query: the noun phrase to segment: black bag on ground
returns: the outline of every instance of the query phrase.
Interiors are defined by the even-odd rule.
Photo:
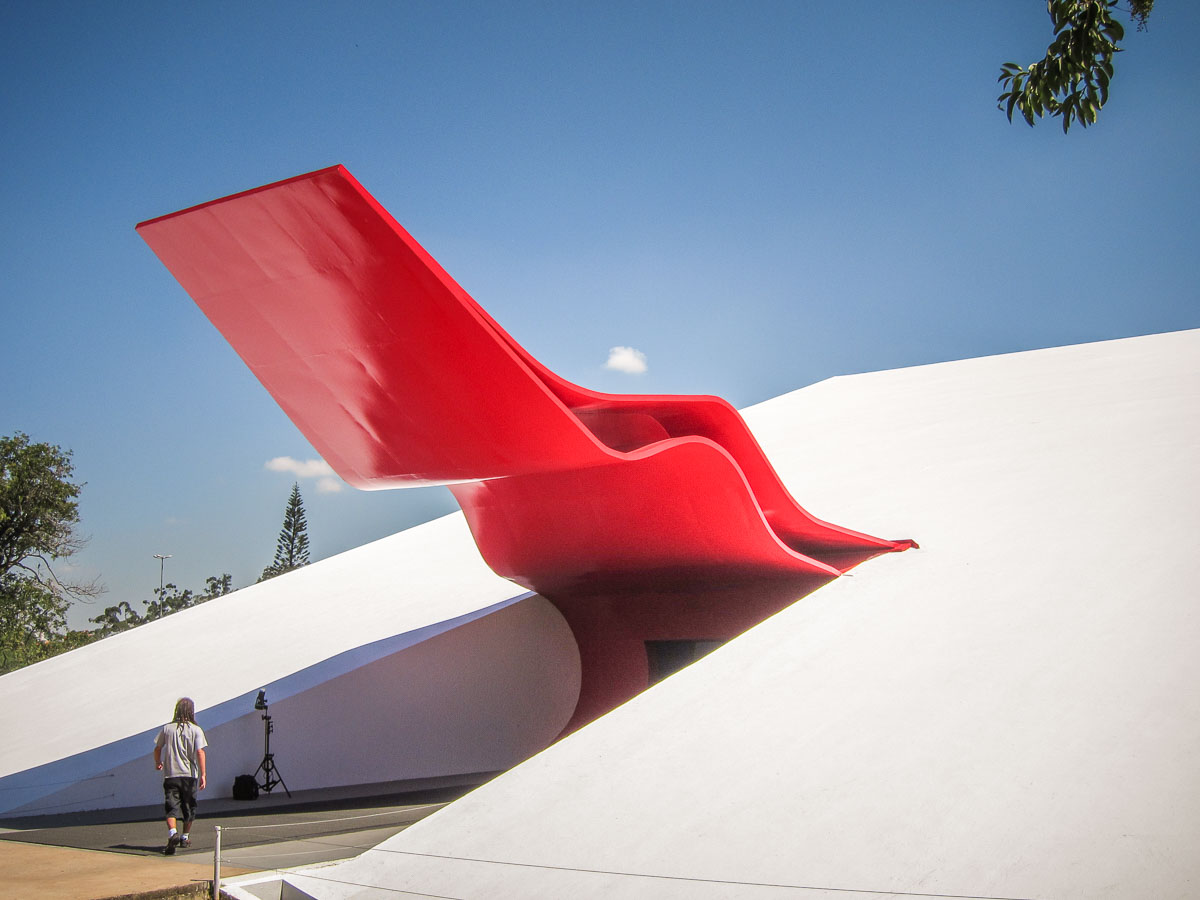
[[[236,776],[233,786],[233,799],[238,800],[256,800],[259,794],[259,787],[254,776],[247,774]]]

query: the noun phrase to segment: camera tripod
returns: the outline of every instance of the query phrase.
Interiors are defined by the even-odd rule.
[[[291,795],[274,762],[274,756],[270,749],[270,736],[273,730],[272,718],[264,703],[262,719],[264,723],[264,756],[254,774],[257,780],[258,773],[262,772],[263,780],[259,784],[259,788],[266,793],[270,793],[276,785],[282,785],[289,799]]]

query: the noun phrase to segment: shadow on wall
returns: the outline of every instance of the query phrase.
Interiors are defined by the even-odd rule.
[[[552,604],[535,595],[287,697],[289,680],[306,678],[303,671],[266,687],[268,696],[284,695],[269,705],[274,724],[271,746],[279,772],[291,791],[440,777],[508,769],[549,745],[568,723],[578,700],[580,684],[579,652],[569,627]],[[128,763],[76,781],[52,794],[6,812],[5,816],[52,814],[88,809],[145,806],[161,803],[161,777],[151,761],[156,730],[121,741],[139,755]],[[207,729],[209,787],[200,800],[230,798],[235,776],[254,772],[263,758],[263,723],[251,691],[245,700],[245,715]],[[87,771],[85,753],[74,761],[76,771]],[[205,710],[199,710],[196,719],[204,728]],[[111,745],[88,753],[111,754]]]

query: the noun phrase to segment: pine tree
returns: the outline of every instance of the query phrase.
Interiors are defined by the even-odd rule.
[[[308,564],[309,562],[307,524],[302,500],[297,483],[294,483],[285,511],[284,519],[273,561],[263,572],[259,579],[260,582]]]

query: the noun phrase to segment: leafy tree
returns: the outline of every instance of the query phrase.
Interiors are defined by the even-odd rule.
[[[65,624],[65,617],[68,601],[54,591],[44,588],[32,579],[6,573],[0,580],[0,673],[10,671],[40,660],[45,657],[45,645]]]
[[[1017,110],[1031,127],[1045,114],[1062,117],[1063,132],[1067,133],[1073,120],[1085,128],[1097,121],[1099,111],[1108,100],[1110,83],[1114,74],[1113,60],[1124,37],[1124,27],[1112,16],[1119,0],[1048,0],[1047,5],[1055,36],[1042,60],[1023,67],[1013,62],[1004,63],[998,81],[1009,89],[998,97],[998,108],[1006,112],[1010,123]],[[1130,0],[1130,13],[1139,31],[1144,30],[1155,0]]]
[[[72,629],[51,638],[45,645],[46,658],[83,646],[97,640],[100,636],[97,631],[85,630],[76,630]]]
[[[47,644],[65,628],[65,613],[72,600],[95,597],[104,589],[97,584],[62,581],[56,571],[57,563],[78,551],[85,542],[74,532],[79,520],[77,499],[82,486],[72,482],[73,470],[70,451],[45,443],[33,443],[25,433],[0,438],[0,673],[45,658]]]
[[[216,597],[231,593],[233,591],[230,574],[225,573],[220,576],[210,576],[206,578],[205,589],[203,596],[203,600],[212,599]]]
[[[197,595],[190,589],[179,590],[175,584],[167,583],[161,590],[154,588],[156,599],[148,603],[145,615],[140,614],[126,600],[105,609],[103,613],[88,620],[100,627],[90,634],[101,637],[125,631],[168,614],[200,604],[219,596],[232,592],[231,577],[228,573],[217,576],[206,577],[205,591]]]
[[[174,583],[167,583],[161,591],[156,587],[154,591],[156,599],[148,603],[145,621],[151,621],[180,610],[188,608],[200,602],[190,589],[179,590]]]
[[[218,576],[210,576],[206,578],[204,591],[197,595],[189,589],[179,590],[175,584],[169,583],[164,586],[161,593],[155,588],[156,600],[147,604],[147,621],[206,602],[211,599],[232,592],[231,576],[227,573]]]
[[[143,623],[146,619],[126,601],[121,601],[116,605],[107,607],[102,614],[88,620],[99,626],[93,633],[99,637],[103,637],[127,630]]]
[[[283,525],[277,541],[277,547],[273,561],[263,572],[259,579],[260,582],[308,564],[309,562],[307,524],[303,504],[297,483],[294,483],[285,511]]]

